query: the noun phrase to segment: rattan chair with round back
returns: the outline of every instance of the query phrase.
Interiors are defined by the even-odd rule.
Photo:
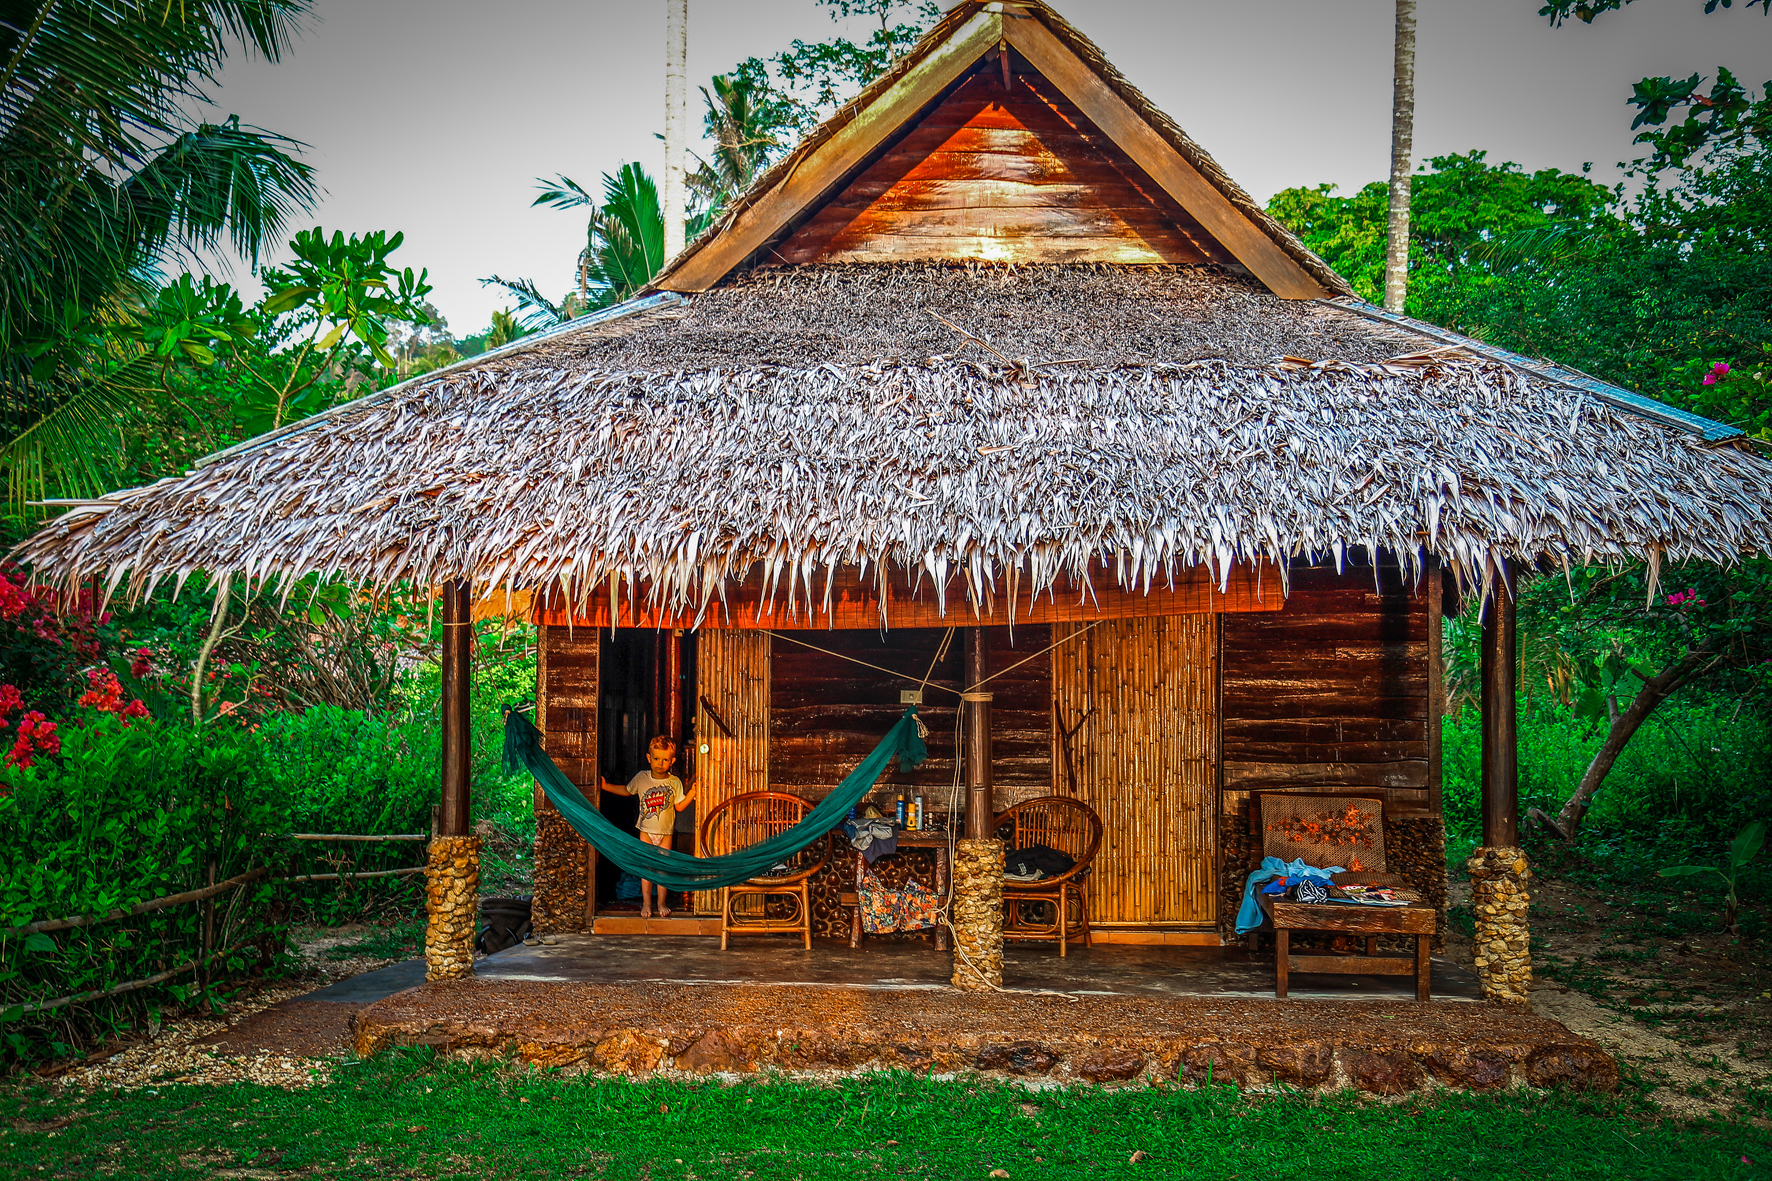
[[[1073,858],[1073,866],[1062,873],[1028,882],[1003,881],[1004,939],[1057,941],[1061,957],[1067,954],[1069,943],[1079,938],[1086,948],[1091,942],[1087,900],[1083,883],[1102,842],[1105,827],[1098,813],[1084,801],[1066,796],[1044,796],[1018,803],[996,817],[994,831],[1009,852],[1042,845]]]
[[[830,839],[827,833],[785,860],[781,873],[753,878],[739,885],[720,889],[721,949],[728,949],[731,934],[801,934],[805,948],[811,949],[810,881],[829,857]],[[714,856],[742,850],[798,825],[816,805],[798,796],[777,791],[758,791],[739,794],[713,807],[699,826],[701,855]],[[787,914],[771,914],[771,898],[788,899]]]

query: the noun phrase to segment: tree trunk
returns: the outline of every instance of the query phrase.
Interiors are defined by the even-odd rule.
[[[1409,248],[1416,26],[1416,0],[1396,0],[1392,141],[1385,283],[1383,303],[1388,311],[1403,313],[1406,294]]]
[[[208,661],[213,651],[223,637],[229,612],[232,572],[223,575],[217,591],[216,606],[210,630],[200,647],[193,665],[193,677],[191,691],[192,721],[194,726],[199,727],[203,724],[205,708],[204,683]]]
[[[665,161],[662,206],[665,258],[659,261],[661,266],[681,252],[685,243],[686,201],[685,197],[687,0],[666,0],[665,107],[664,136]]]
[[[1640,727],[1658,707],[1677,691],[1715,666],[1721,659],[1710,643],[1691,650],[1659,674],[1645,680],[1643,687],[1627,708],[1615,715],[1606,738],[1575,790],[1562,807],[1556,819],[1557,826],[1571,842],[1577,837],[1588,802],[1599,789],[1625,747]]]

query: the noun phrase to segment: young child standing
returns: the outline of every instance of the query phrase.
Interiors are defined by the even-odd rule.
[[[677,745],[670,737],[659,735],[651,740],[647,753],[648,768],[639,772],[624,786],[601,779],[601,789],[614,794],[634,796],[639,800],[638,828],[641,838],[651,844],[669,851],[677,813],[689,806],[694,801],[694,788],[688,788],[671,770],[677,756]],[[651,918],[653,913],[652,902],[654,883],[643,878],[641,882],[641,918]],[[661,883],[656,886],[659,918],[669,917],[666,887]]]

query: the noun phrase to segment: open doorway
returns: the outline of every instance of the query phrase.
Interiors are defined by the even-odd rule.
[[[673,771],[692,786],[695,772],[696,637],[694,633],[644,628],[620,628],[602,633],[599,668],[598,764],[602,778],[624,784],[647,765],[646,750],[653,736],[664,734],[677,740],[678,759]],[[622,870],[609,860],[598,858],[595,904],[598,912],[639,912],[638,898],[619,898]],[[600,809],[607,819],[631,833],[637,833],[638,802],[631,797],[600,793]],[[693,804],[679,813],[672,848],[693,856],[696,809]]]

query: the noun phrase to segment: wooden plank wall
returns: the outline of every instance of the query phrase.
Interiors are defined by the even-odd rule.
[[[1081,795],[1102,817],[1106,833],[1088,885],[1091,922],[1103,925],[1211,925],[1215,920],[1216,618],[1209,615],[1109,621],[1084,630],[1053,653],[1053,687],[1062,724],[1079,728],[1071,741]],[[1063,750],[1054,733],[1055,758],[1063,761]],[[1057,778],[1064,791],[1062,765]]]
[[[1286,606],[1281,612],[1223,616],[1223,782],[1227,809],[1240,804],[1249,790],[1292,788],[1318,791],[1381,792],[1387,796],[1387,815],[1427,815],[1434,808],[1429,741],[1430,596],[1411,592],[1393,565],[1383,571],[1382,589],[1375,588],[1372,570],[1295,570]]]
[[[536,725],[542,734],[543,747],[570,779],[594,800],[599,777],[597,752],[599,676],[599,635],[594,629],[544,625],[539,628]],[[587,885],[595,879],[595,852],[535,788],[537,833],[534,850],[534,923],[538,931],[588,930]]]
[[[999,62],[986,63],[777,249],[777,258],[788,263],[955,259],[1038,262],[1198,263],[1230,260],[1229,254],[1079,110],[1021,60],[1014,59],[1007,89]]]
[[[805,633],[820,652],[776,636],[770,692],[769,779],[774,787],[816,800],[828,793],[878,742],[904,710],[899,691],[915,688],[932,664],[946,629],[905,629]],[[1043,655],[991,681],[996,809],[1049,792],[1052,786],[1050,660]],[[929,729],[930,758],[916,771],[889,770],[875,794],[888,798],[901,789],[923,793],[927,807],[945,810],[953,786],[955,705],[963,674],[963,636],[956,631],[945,658],[936,664],[920,715]],[[1032,625],[1013,629],[992,628],[989,670],[1004,670],[1051,644],[1051,627]],[[913,680],[899,680],[838,658],[831,651],[909,675]]]
[[[771,666],[770,637],[761,631],[717,630],[702,632],[699,638],[694,733],[708,751],[697,754],[695,813],[700,821],[718,804],[741,793],[769,789]],[[719,891],[697,892],[696,911],[715,914],[719,913]],[[732,851],[726,848],[701,849],[698,842],[697,855],[716,855]],[[720,721],[710,715],[709,704]]]

